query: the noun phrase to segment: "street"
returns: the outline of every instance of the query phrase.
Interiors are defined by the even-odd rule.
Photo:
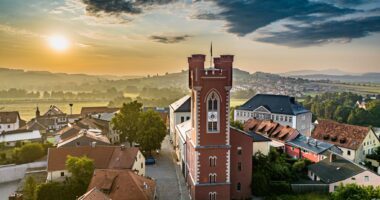
[[[146,165],[146,175],[151,177],[155,179],[157,184],[157,190],[158,196],[160,200],[189,200],[189,194],[183,177],[180,172],[180,168],[175,162],[173,158],[174,154],[173,148],[169,142],[169,136],[166,136],[162,144],[161,153],[157,156],[155,156],[156,160],[156,165]]]

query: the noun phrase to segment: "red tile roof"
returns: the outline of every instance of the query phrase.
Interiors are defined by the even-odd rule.
[[[48,153],[48,163],[47,170],[52,171],[65,170],[65,163],[68,155],[79,157],[86,156],[89,158],[94,160],[94,164],[96,169],[131,169],[136,159],[137,154],[139,151],[139,149],[134,147],[130,148],[123,148],[119,146],[97,146],[93,147],[89,146],[81,146],[77,147],[69,147],[53,148],[49,148]]]
[[[370,128],[366,127],[351,125],[340,123],[330,120],[318,120],[318,124],[316,124],[311,136],[316,139],[324,141],[342,147],[355,150],[358,149],[369,132]]]
[[[111,200],[111,198],[110,198],[95,187],[93,188],[77,199],[80,200]]]
[[[116,200],[150,200],[154,199],[156,188],[156,183],[152,180],[136,174],[130,170],[101,169],[96,169],[94,173],[90,183],[87,190],[92,190],[92,188],[97,188],[105,194],[111,199]]]
[[[295,138],[299,133],[297,130],[288,126],[284,126],[278,123],[268,120],[249,119],[249,120],[244,123],[244,130],[247,131],[253,131],[257,133],[268,137],[275,140],[279,141],[283,143],[287,141]]]

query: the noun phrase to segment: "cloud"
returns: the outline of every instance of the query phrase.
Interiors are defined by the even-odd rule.
[[[178,1],[176,0],[132,0],[134,1],[128,0],[114,0],[110,1],[100,0],[82,0],[82,1],[86,6],[86,8],[85,8],[87,12],[93,15],[97,15],[100,13],[104,13],[112,15],[129,14],[135,15],[136,14],[141,14],[145,8],[147,8],[151,6],[163,5],[172,3]]]
[[[226,31],[233,34],[243,37],[249,34],[261,34],[261,37],[255,37],[254,40],[271,43],[289,46],[299,46],[318,45],[330,42],[343,41],[347,42],[355,38],[365,37],[372,32],[378,32],[379,21],[377,17],[373,17],[373,12],[369,17],[366,13],[376,11],[376,4],[374,7],[373,2],[378,2],[377,8],[380,7],[380,0],[330,0],[257,0],[253,1],[239,0],[213,0],[212,2],[222,10],[218,13],[210,12],[198,13],[193,18],[208,20],[224,20],[226,23]],[[282,27],[286,31],[280,30],[275,25],[287,20],[287,24]],[[369,5],[368,2],[372,3],[371,9],[365,9],[365,5]],[[343,18],[343,20],[335,20],[335,18]],[[380,16],[380,14],[377,10],[376,16]],[[355,9],[355,6],[363,9]]]
[[[193,36],[187,35],[181,35],[173,36],[157,35],[153,35],[148,38],[156,42],[167,44],[177,43],[185,41],[191,37]]]
[[[359,38],[367,36],[372,32],[380,32],[380,16],[373,16],[369,17],[357,19],[353,19],[342,21],[329,21],[324,23],[316,24],[312,24],[308,26],[299,26],[292,24],[288,24],[284,26],[289,30],[285,31],[279,31],[275,32],[273,31],[267,32],[263,31],[264,37],[259,38],[255,39],[258,41],[283,45],[297,47],[315,45],[319,45],[331,42],[341,42],[345,43],[350,41],[355,38]]]

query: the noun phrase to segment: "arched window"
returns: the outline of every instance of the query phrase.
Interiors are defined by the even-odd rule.
[[[210,173],[209,176],[209,183],[216,183],[216,174],[214,173]]]
[[[216,192],[209,192],[209,200],[216,200]]]
[[[210,156],[209,159],[209,166],[211,167],[215,167],[216,165],[216,161],[217,157],[215,156]]]
[[[207,108],[208,113],[207,124],[208,132],[218,132],[219,128],[219,113],[220,101],[218,96],[215,92],[211,92],[208,96],[207,101]]]

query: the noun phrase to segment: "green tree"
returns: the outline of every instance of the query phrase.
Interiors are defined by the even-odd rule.
[[[93,172],[95,168],[93,160],[85,156],[83,157],[78,157],[68,156],[66,160],[66,168],[71,174],[71,175],[70,179],[84,185],[86,189],[92,177]]]
[[[236,129],[243,130],[244,128],[244,126],[242,122],[238,121],[231,121],[230,125],[233,127],[238,128]]]
[[[361,186],[354,184],[348,184],[346,185],[340,185],[331,195],[331,199],[334,200],[367,200],[376,199],[380,198],[380,187],[375,188],[372,186]]]
[[[48,182],[37,186],[36,193],[36,199],[39,200],[70,200],[70,199],[74,200],[76,196],[72,196],[72,195],[71,191],[67,190],[67,186],[63,183],[53,182]]]
[[[160,149],[161,148],[161,144],[165,137],[167,133],[166,127],[159,114],[151,110],[147,110],[149,111],[144,112],[141,114],[138,122],[137,141],[140,145],[140,148],[147,153],[150,154],[152,150]]]
[[[34,200],[36,197],[35,191],[36,192],[37,185],[33,177],[32,176],[28,176],[25,183],[23,187],[23,200]]]
[[[131,102],[126,104],[124,103],[119,113],[118,112],[112,120],[112,123],[115,130],[117,130],[120,134],[120,138],[121,142],[125,142],[126,139],[130,144],[132,147],[133,141],[134,143],[137,139],[137,135],[136,134],[138,130],[138,123],[142,108],[142,104],[136,101]]]
[[[32,162],[40,158],[44,155],[44,149],[41,143],[27,143],[20,148],[19,154],[18,156],[19,162],[24,163]]]

